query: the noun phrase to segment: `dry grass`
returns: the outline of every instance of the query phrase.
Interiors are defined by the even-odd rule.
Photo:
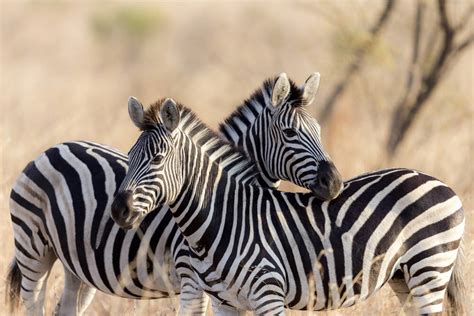
[[[194,109],[204,121],[214,127],[260,84],[266,77],[285,71],[300,84],[313,70],[322,72],[322,85],[315,105],[311,110],[314,114],[351,57],[350,43],[355,43],[374,18],[379,8],[372,1],[346,2],[320,1],[316,3],[226,3],[210,2],[149,5],[144,3],[127,13],[125,4],[79,5],[52,1],[39,4],[1,2],[1,60],[0,201],[3,210],[0,225],[2,257],[0,261],[0,279],[4,280],[7,267],[13,254],[13,243],[8,208],[8,195],[13,181],[28,161],[53,144],[71,139],[86,139],[112,145],[124,151],[128,149],[138,134],[128,119],[126,103],[128,95],[135,95],[147,104],[162,96],[171,96]],[[344,95],[331,121],[323,130],[323,141],[345,178],[383,166],[403,166],[418,169],[440,178],[453,187],[463,200],[467,216],[467,245],[470,251],[473,245],[473,170],[472,165],[474,148],[473,119],[473,50],[468,51],[446,77],[395,158],[389,164],[383,157],[383,149],[391,108],[402,91],[409,52],[409,23],[406,17],[412,15],[412,7],[408,1],[399,5],[385,35],[364,69]],[[115,315],[157,313],[162,316],[172,313],[177,306],[177,300],[134,301],[98,294],[86,315]],[[357,307],[327,314],[399,314],[400,309],[394,296],[387,288]],[[61,268],[56,266],[49,283],[47,310],[51,311],[61,292],[62,283]],[[474,269],[474,259],[469,256],[466,279],[471,279]],[[457,17],[466,3],[457,2],[452,13]],[[4,294],[3,284],[0,284],[0,299]],[[347,36],[352,37],[348,47]],[[471,301],[474,293],[471,287]]]

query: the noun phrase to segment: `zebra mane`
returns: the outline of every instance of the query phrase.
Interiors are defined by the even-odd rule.
[[[226,119],[219,126],[219,134],[223,135],[228,140],[237,144],[239,140],[234,140],[230,137],[229,130],[236,130],[238,135],[245,134],[245,132],[253,123],[259,115],[271,102],[272,93],[273,87],[278,77],[274,77],[265,80],[260,88],[254,91],[252,95],[247,99]],[[290,92],[288,98],[294,108],[304,106],[303,97],[303,91],[289,78],[290,86]]]
[[[193,111],[180,103],[176,103],[178,109],[181,117],[179,127],[183,132],[192,138],[196,145],[200,147],[206,147],[205,151],[209,156],[213,155],[218,157],[216,161],[225,159],[227,163],[223,169],[233,168],[231,170],[237,174],[240,172],[245,174],[250,177],[256,177],[260,174],[256,164],[244,151],[239,148],[235,147],[230,143],[223,139],[203,122],[198,117]],[[157,124],[161,124],[160,112],[160,108],[165,99],[161,99],[149,106],[145,112],[142,131],[149,130],[156,128]]]

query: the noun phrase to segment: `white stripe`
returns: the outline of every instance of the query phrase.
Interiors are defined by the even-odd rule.
[[[400,214],[405,209],[431,190],[443,184],[436,180],[431,180],[419,186],[414,190],[408,193],[397,201],[392,208],[371,234],[370,237],[365,246],[363,261],[363,274],[361,292],[361,298],[366,298],[369,293],[369,283],[371,268],[375,260],[380,261],[375,257],[375,250],[382,238],[388,233],[394,222]],[[442,210],[442,206],[436,205],[432,207],[430,211],[424,213],[424,215],[429,217],[433,211],[438,209]],[[419,229],[419,226],[413,224],[408,226],[407,233]],[[401,235],[405,239],[410,235]],[[409,174],[408,176],[413,176],[413,174]],[[401,179],[405,177],[400,177]]]

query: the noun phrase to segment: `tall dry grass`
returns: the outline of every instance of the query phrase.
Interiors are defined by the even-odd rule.
[[[351,58],[352,49],[362,40],[383,3],[368,1],[349,2],[340,1],[252,3],[248,2],[188,2],[132,5],[109,3],[100,5],[50,1],[39,3],[1,2],[1,58],[0,203],[3,215],[0,219],[1,248],[0,269],[0,298],[4,295],[3,285],[7,267],[13,254],[13,241],[9,216],[8,197],[12,183],[25,165],[49,146],[66,140],[83,139],[105,143],[126,151],[139,134],[129,121],[126,106],[127,97],[134,94],[147,104],[165,96],[171,96],[195,110],[204,121],[214,127],[268,77],[284,71],[301,84],[310,72],[318,70],[322,75],[320,94],[310,110],[314,115]],[[467,52],[445,78],[416,123],[397,155],[389,163],[384,157],[383,146],[393,105],[402,91],[409,59],[412,4],[407,0],[399,4],[381,39],[369,57],[366,65],[340,101],[332,119],[323,130],[323,142],[345,178],[381,167],[400,166],[418,169],[442,179],[456,190],[465,205],[467,220],[466,244],[470,251],[473,245],[473,153],[474,145],[473,122],[473,49]],[[177,307],[177,300],[134,301],[117,298],[98,293],[86,315],[172,314]],[[384,289],[371,299],[352,308],[329,313],[333,315],[399,314],[400,308],[390,289]],[[61,267],[57,264],[49,281],[46,308],[51,313],[61,293],[62,283]],[[462,14],[468,1],[451,4],[454,18]],[[474,261],[469,251],[466,279],[471,279]],[[1,302],[0,314],[5,313]],[[295,188],[285,184],[286,190]]]

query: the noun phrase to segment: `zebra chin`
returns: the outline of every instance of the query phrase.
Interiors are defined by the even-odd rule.
[[[115,197],[111,207],[111,216],[115,223],[125,230],[136,228],[140,223],[143,216],[138,212],[133,211],[133,195],[132,191],[128,190],[117,193]]]

